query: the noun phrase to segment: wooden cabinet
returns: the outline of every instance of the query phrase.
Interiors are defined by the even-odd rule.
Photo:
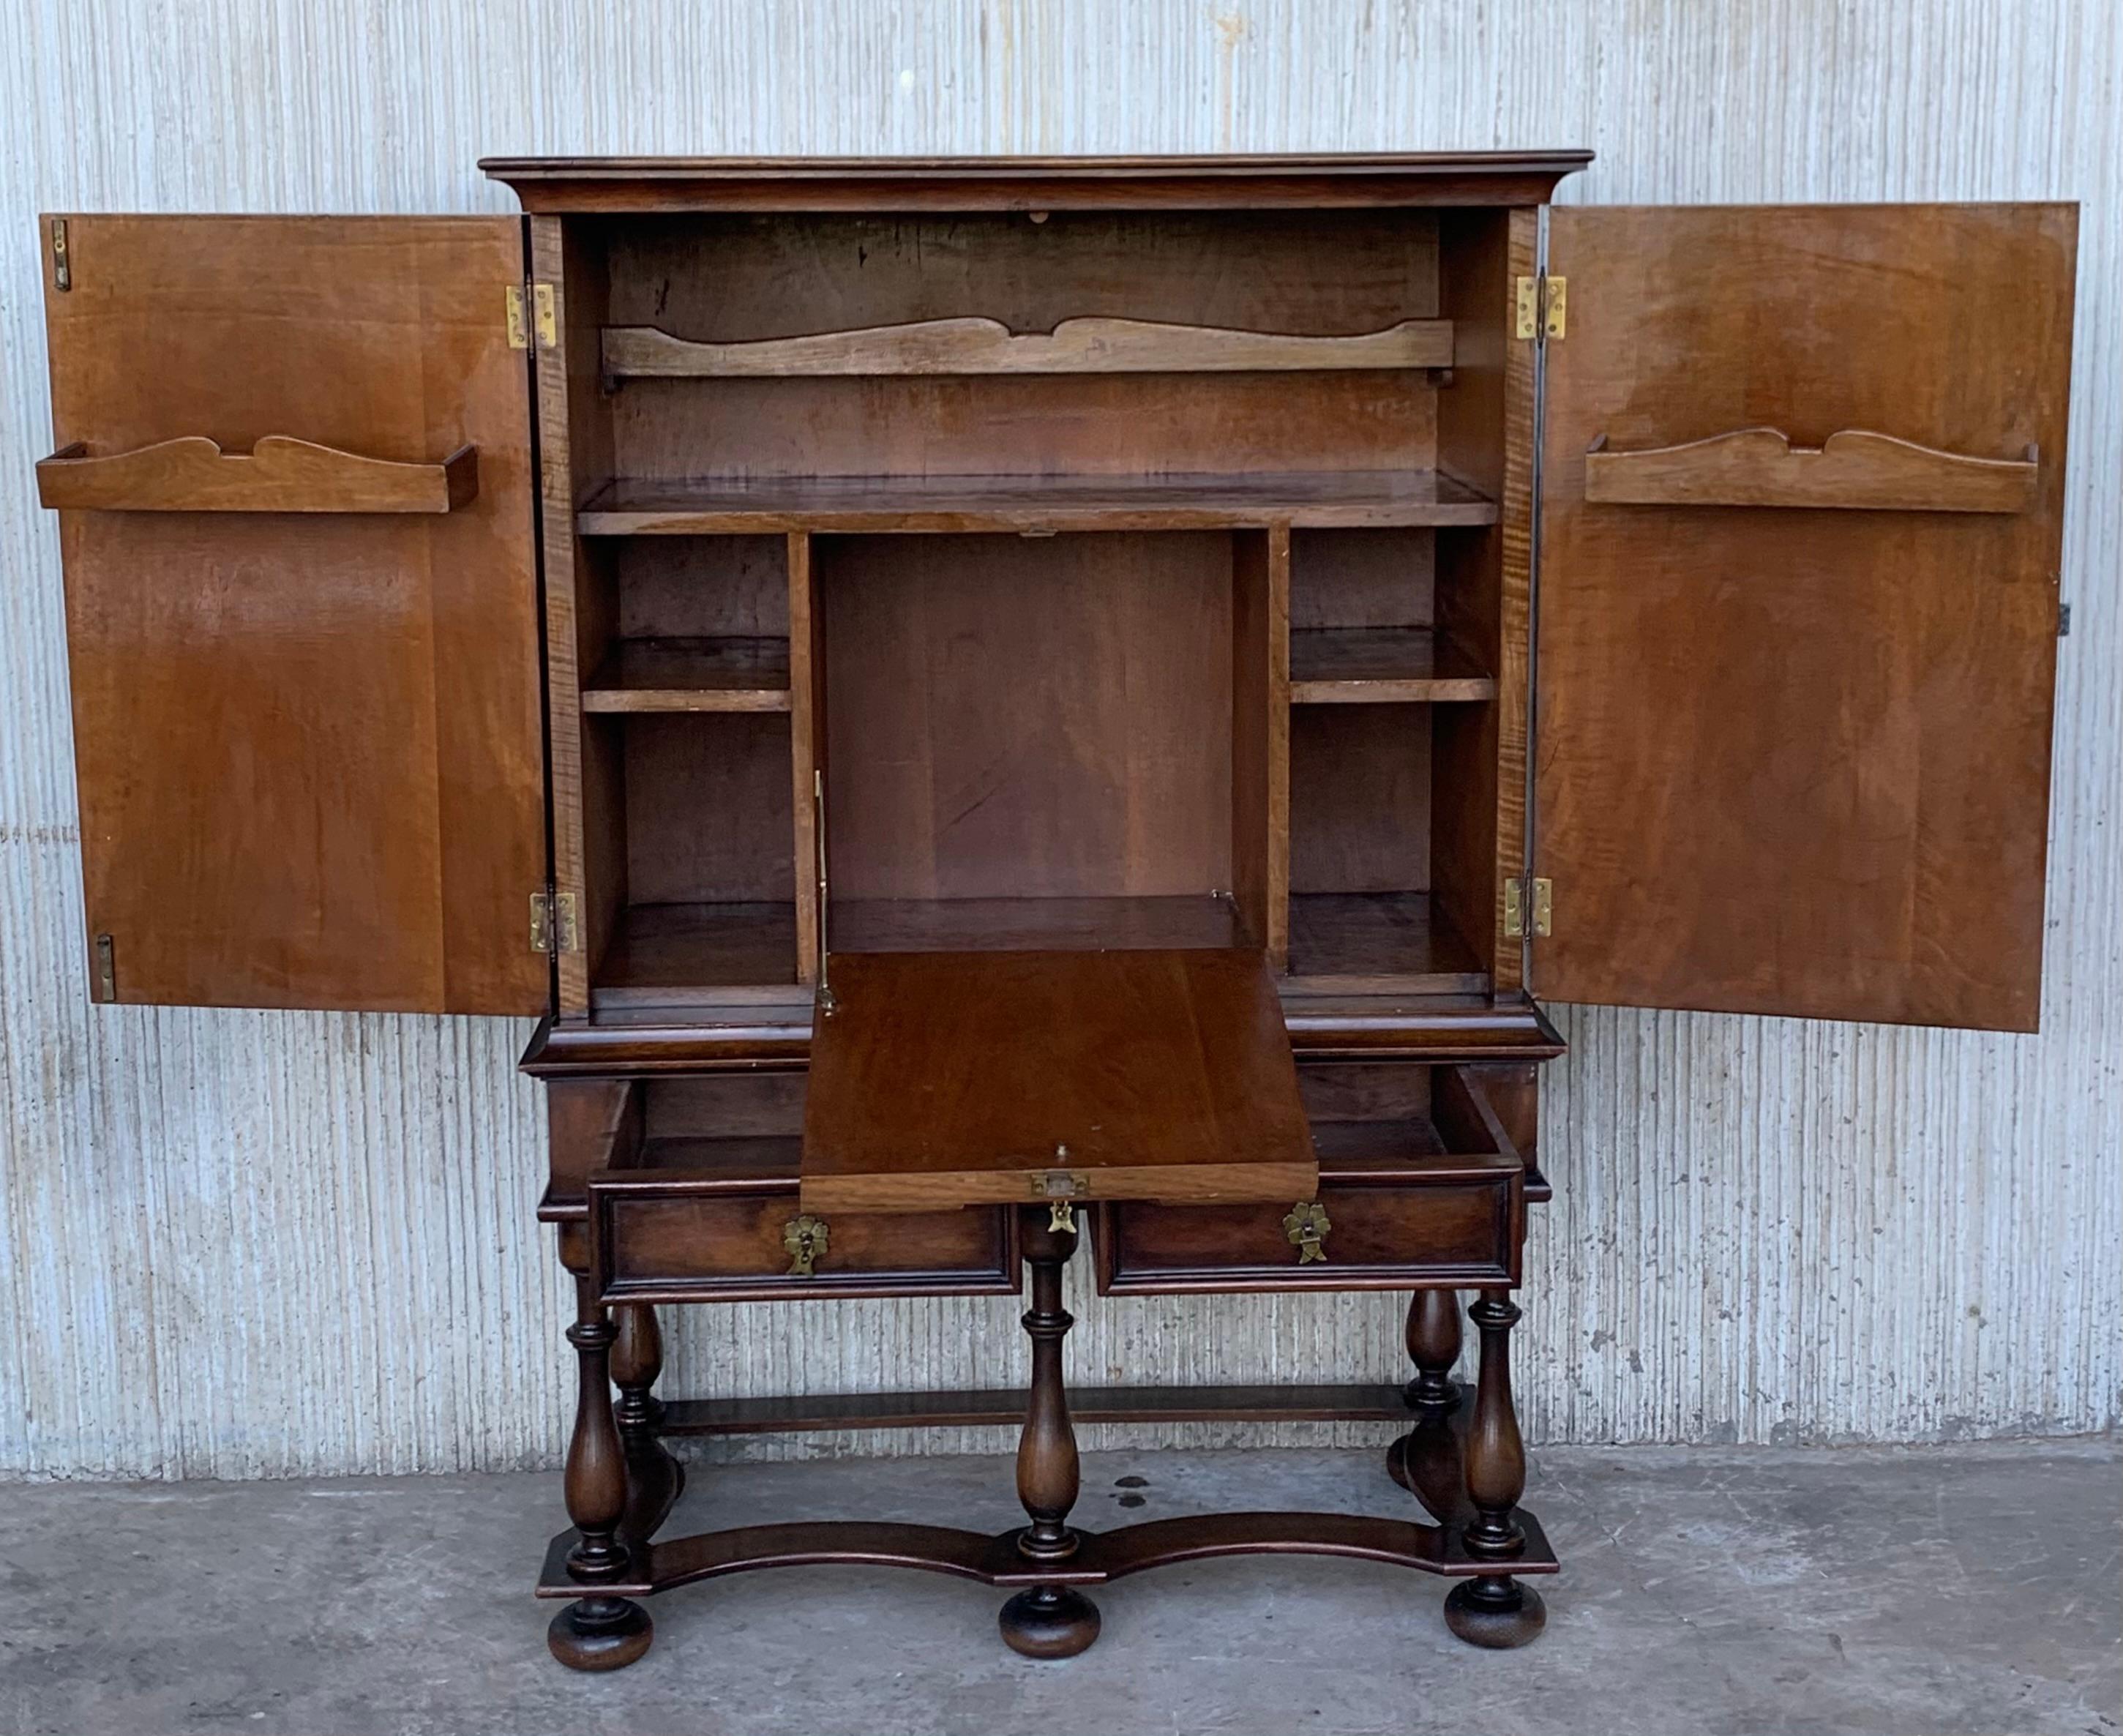
[[[1082,1585],[1198,1554],[1303,1548],[1367,1554],[1452,1576],[1455,1630],[1483,1645],[1530,1638],[1551,1555],[1525,1513],[1506,1355],[1527,1205],[1542,1201],[1534,1077],[1560,1047],[1537,998],[2026,1030],[2036,1023],[2076,213],[2072,206],[1548,209],[1578,152],[1430,157],[937,161],[504,160],[523,218],[45,218],[55,449],[38,478],[63,527],[91,980],[101,1001],[543,1014],[524,1065],[551,1085],[552,1178],[541,1208],[578,1281],[584,1401],[546,1593],[565,1662],[608,1667],[646,1647],[644,1593],[790,1559],[894,1560],[1019,1587],[1003,1625],[1022,1650],[1080,1650],[1097,1630]],[[1019,1475],[1030,1524],[1001,1538],[827,1525],[654,1540],[679,1479],[660,1442],[654,1302],[1015,1289],[1030,1270],[1034,1375]],[[1404,1398],[1371,1386],[1099,1402],[1099,1414],[1407,1416],[1393,1464],[1436,1525],[1291,1514],[1076,1532],[1059,1273],[1088,1225],[1106,1291],[1406,1288],[1414,1376]],[[963,1418],[972,1395],[885,1395],[840,1421]],[[1480,1383],[1455,1388],[1459,1288],[1479,1291]]]

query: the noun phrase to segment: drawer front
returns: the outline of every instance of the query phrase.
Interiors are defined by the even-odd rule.
[[[1404,1288],[1428,1284],[1511,1285],[1518,1282],[1523,1223],[1522,1171],[1498,1164],[1493,1175],[1408,1185],[1326,1185],[1314,1201],[1263,1207],[1195,1207],[1130,1203],[1101,1208],[1095,1228],[1100,1288],[1112,1294],[1183,1291]],[[1311,1260],[1291,1238],[1286,1218],[1316,1203],[1329,1222]]]
[[[679,1194],[592,1188],[592,1203],[603,1294],[607,1300],[759,1299],[964,1293],[1015,1293],[1020,1287],[1013,1213],[990,1208],[918,1214],[853,1214],[823,1220],[824,1242],[811,1240],[808,1276],[796,1271],[803,1237],[791,1229],[803,1217],[795,1191]]]

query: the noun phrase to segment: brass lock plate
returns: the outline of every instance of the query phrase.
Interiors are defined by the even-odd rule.
[[[792,1262],[785,1275],[796,1278],[815,1277],[815,1261],[828,1250],[830,1232],[825,1219],[807,1213],[790,1220],[785,1226],[782,1240],[785,1250],[790,1255]]]
[[[1282,1222],[1286,1239],[1298,1250],[1300,1264],[1325,1261],[1324,1241],[1331,1228],[1331,1222],[1322,1204],[1319,1201],[1297,1202]]]
[[[1088,1177],[1081,1172],[1048,1170],[1031,1178],[1031,1192],[1035,1199],[1050,1203],[1049,1231],[1059,1233],[1074,1233],[1077,1227],[1072,1202],[1088,1192]],[[1064,1144],[1057,1146],[1055,1156],[1066,1158],[1068,1147]]]

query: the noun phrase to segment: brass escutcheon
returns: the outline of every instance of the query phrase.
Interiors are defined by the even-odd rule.
[[[1282,1222],[1287,1240],[1299,1250],[1299,1264],[1325,1261],[1324,1242],[1332,1224],[1324,1208],[1318,1201],[1296,1203]]]
[[[1074,1233],[1077,1227],[1072,1201],[1088,1192],[1088,1181],[1084,1173],[1049,1170],[1031,1177],[1031,1191],[1034,1199],[1050,1203],[1050,1232]],[[1054,1156],[1065,1161],[1069,1154],[1066,1143],[1057,1143]]]
[[[804,1213],[789,1221],[783,1230],[783,1246],[792,1255],[792,1263],[785,1276],[808,1278],[815,1276],[815,1260],[827,1251],[829,1241],[828,1225],[824,1219]]]

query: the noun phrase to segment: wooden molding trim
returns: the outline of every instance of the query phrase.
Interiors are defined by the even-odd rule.
[[[93,457],[82,442],[66,447],[36,464],[40,504],[54,509],[378,514],[452,512],[471,503],[479,490],[476,448],[466,444],[434,464],[368,457],[281,434],[259,439],[250,453],[227,453],[210,438],[186,436],[119,453]]]
[[[1872,431],[1846,430],[1830,435],[1819,448],[1797,448],[1777,429],[1757,426],[1688,443],[1629,453],[1609,451],[1603,434],[1586,455],[1585,499],[1593,504],[1757,506],[2010,514],[2028,511],[2035,503],[2039,466],[2035,448],[2022,460],[1999,460],[1946,452]]]
[[[1375,332],[1340,336],[1294,335],[1109,317],[1079,317],[1062,321],[1049,332],[1015,332],[1001,321],[984,317],[963,317],[740,342],[695,342],[651,326],[607,327],[602,333],[602,367],[607,378],[742,378],[1257,371],[1449,368],[1452,364],[1453,324],[1444,320],[1408,320]]]

